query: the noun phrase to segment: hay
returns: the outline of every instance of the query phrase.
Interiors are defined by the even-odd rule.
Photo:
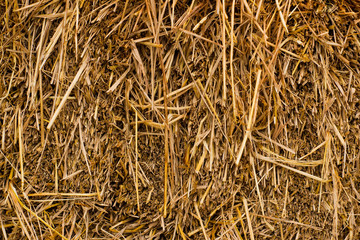
[[[359,162],[360,114],[360,81],[359,1],[329,0],[216,0],[212,1],[154,0],[73,0],[6,0],[0,2],[0,118],[1,122],[0,181],[0,223],[2,239],[279,239],[360,239],[360,166]]]

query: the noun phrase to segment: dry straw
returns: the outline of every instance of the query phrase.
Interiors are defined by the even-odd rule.
[[[246,239],[343,239],[354,240],[360,238],[360,164],[359,160],[360,116],[360,34],[359,1],[341,0],[203,0],[4,0],[0,5],[0,239]]]

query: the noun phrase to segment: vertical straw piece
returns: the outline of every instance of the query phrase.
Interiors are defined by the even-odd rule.
[[[246,132],[241,145],[240,148],[236,161],[236,165],[238,165],[239,164],[245,148],[246,142],[249,137],[251,133],[251,129],[254,121],[253,117],[254,118],[256,117],[256,113],[258,98],[259,90],[261,79],[261,70],[258,70],[256,83],[255,90],[253,98],[252,105],[248,120]]]

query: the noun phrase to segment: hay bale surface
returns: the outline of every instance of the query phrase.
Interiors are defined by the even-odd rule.
[[[360,174],[359,151],[360,125],[360,35],[359,1],[341,0],[234,0],[194,1],[172,0],[21,0],[6,0],[0,2],[0,226],[2,239],[291,239],[360,239]]]

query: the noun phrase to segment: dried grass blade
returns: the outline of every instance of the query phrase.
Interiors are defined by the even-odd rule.
[[[11,193],[14,198],[14,200],[15,200],[19,203],[21,207],[27,211],[37,219],[41,222],[52,231],[62,238],[62,239],[67,240],[69,240],[68,239],[56,230],[49,224],[41,218],[34,212],[30,209],[24,205],[18,196],[15,189],[12,184],[10,184],[9,189],[10,195]]]
[[[243,205],[244,203],[245,212],[246,216],[249,229],[250,238],[251,240],[255,240],[253,229],[252,225],[249,211],[248,206],[248,204],[246,198],[243,198]]]
[[[139,191],[138,172],[138,137],[138,116],[136,110],[135,113],[135,119],[136,123],[135,128],[135,153],[136,157],[135,174],[135,184],[137,200],[137,209],[139,213],[140,211],[140,204],[139,195]]]
[[[131,66],[129,66],[129,67],[120,77],[110,88],[107,92],[107,93],[112,92],[116,89],[119,84],[124,80],[131,69]]]
[[[78,71],[71,84],[67,90],[55,112],[51,118],[47,127],[47,129],[50,129],[54,123],[62,108],[64,107],[65,103],[69,96],[72,90],[80,79],[84,71],[88,64],[89,60],[89,59],[87,56],[83,61],[81,66]]]
[[[199,210],[198,205],[196,202],[194,206],[195,206],[196,213],[201,226],[201,230],[203,231],[204,236],[206,240],[209,240],[209,238],[206,232],[203,222],[201,218],[201,215]]]
[[[83,135],[81,127],[81,122],[79,119],[79,131],[80,145],[82,153],[86,163],[86,165],[88,169],[89,175],[92,176],[90,167],[87,154],[84,144]]]
[[[23,137],[23,127],[21,119],[21,113],[19,108],[18,113],[18,128],[19,146],[19,160],[20,164],[21,180],[21,186],[22,192],[24,189],[24,168],[24,154]]]
[[[258,158],[260,159],[277,165],[292,171],[302,175],[310,178],[317,181],[322,182],[324,183],[329,181],[330,180],[323,179],[321,178],[310,174],[294,168],[287,166],[276,161],[272,160],[268,158],[264,158],[264,157],[262,158]]]
[[[243,152],[245,148],[246,142],[251,133],[251,129],[254,121],[254,116],[256,116],[256,111],[258,99],[259,90],[261,79],[261,70],[259,70],[257,74],[257,79],[254,94],[251,109],[249,116],[246,132],[241,145],[240,148],[236,161],[236,165],[239,165]]]

